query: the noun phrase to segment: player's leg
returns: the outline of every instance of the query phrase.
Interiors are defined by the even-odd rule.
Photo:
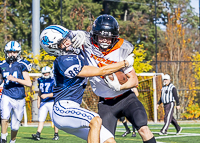
[[[90,122],[89,127],[90,129],[88,135],[88,140],[87,138],[88,143],[91,143],[100,142],[100,131],[102,123],[102,119],[98,116],[94,117]],[[95,138],[95,142],[94,140]]]
[[[131,133],[130,129],[128,127],[127,122],[125,118],[126,117],[120,117],[119,119],[123,124],[126,130],[124,133],[123,135],[122,133],[122,137],[124,137],[128,134]]]
[[[97,135],[92,136],[91,134],[100,134],[96,132],[98,132],[102,133],[100,136],[100,142],[102,143],[111,138],[113,138],[113,135],[107,130],[103,127],[100,126],[101,121],[98,114],[92,112],[80,107],[80,105],[72,101],[68,101],[64,100],[57,102],[53,107],[53,119],[54,125],[60,129],[66,132],[74,135],[85,140],[91,141],[90,137],[91,137],[93,142],[99,142],[99,137],[95,136]],[[92,131],[91,132],[91,133],[88,132]],[[89,134],[89,139],[88,137]]]
[[[100,98],[100,102],[98,104],[98,113],[102,119],[102,125],[107,129],[113,134],[113,136],[115,135],[116,125],[117,127],[117,123],[118,117],[117,119],[116,113],[118,112],[118,108],[116,107],[115,106],[115,101],[111,100],[105,100],[102,98]]]
[[[37,140],[40,140],[40,135],[44,126],[44,123],[48,112],[48,108],[47,103],[43,103],[45,104],[42,104],[42,106],[40,106],[38,117],[38,122],[39,120],[38,125],[38,126],[36,134],[32,134],[32,137]]]
[[[148,127],[147,124],[147,115],[143,105],[142,104],[135,95],[134,93],[130,93],[130,94],[126,99],[124,102],[124,104],[127,106],[124,106],[123,113],[127,118],[135,127],[140,135],[144,143],[155,143],[156,141],[152,133]]]
[[[7,133],[8,123],[9,117],[10,119],[10,114],[12,109],[12,105],[10,104],[10,100],[12,100],[11,98],[5,95],[2,95],[1,104],[1,110],[2,108],[1,113],[1,119],[2,117],[1,124],[1,138],[2,142],[5,142],[6,140],[7,135],[6,135]]]
[[[167,134],[167,131],[169,126],[172,121],[173,114],[174,110],[174,102],[170,102],[172,103],[165,104],[164,107],[165,114],[164,119],[164,125],[161,130],[160,132],[161,132],[160,136],[161,135],[165,134],[163,135]]]
[[[17,100],[13,99],[11,104],[13,104],[13,108],[11,112],[11,142],[14,143],[15,143],[18,130],[19,130],[21,120],[22,120],[24,112],[25,100],[26,99],[21,99]]]
[[[48,110],[52,121],[53,123],[53,117],[52,116],[53,110],[53,106],[54,102],[48,102],[47,104]],[[58,130],[59,130],[55,125],[54,128],[54,136],[52,140],[59,140]]]

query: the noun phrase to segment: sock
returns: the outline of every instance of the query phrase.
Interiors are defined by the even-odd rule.
[[[133,132],[135,133],[135,127],[132,125]]]
[[[54,136],[58,136],[58,133],[55,133]]]
[[[12,141],[11,139],[10,142],[11,143],[15,143],[16,141],[17,140]]]
[[[154,137],[151,138],[151,139],[147,141],[143,141],[143,143],[156,143],[156,141]]]
[[[123,124],[125,127],[126,131],[130,131],[130,130],[127,125],[127,122],[124,122]]]
[[[41,133],[39,132],[35,133],[40,136]]]
[[[1,139],[5,139],[6,140],[7,135],[6,134],[2,134],[1,132]]]

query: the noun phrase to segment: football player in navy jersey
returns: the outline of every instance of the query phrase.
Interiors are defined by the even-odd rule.
[[[84,52],[80,49],[77,50],[72,47],[72,42],[79,38],[84,38],[81,33],[76,34],[76,31],[70,31],[62,26],[56,25],[51,25],[43,30],[40,36],[40,43],[43,48],[47,52],[51,55],[57,56],[54,62],[53,70],[55,81],[55,87],[53,91],[53,95],[55,98],[53,109],[53,121],[55,126],[62,130],[66,132],[74,135],[88,141],[88,143],[99,143],[97,142],[106,143],[111,142],[115,143],[114,136],[102,125],[102,121],[98,114],[85,109],[80,107],[82,101],[83,93],[86,87],[87,81],[85,77],[94,76],[104,76],[112,73],[124,67],[131,66],[133,65],[134,59],[132,55],[126,58],[126,60],[113,64],[99,68],[91,66],[89,66],[85,58]],[[74,42],[73,45],[78,45],[79,43]]]
[[[50,67],[46,66],[42,68],[42,77],[38,78],[38,86],[39,90],[38,97],[38,102],[39,116],[39,122],[37,132],[36,134],[32,134],[32,137],[37,140],[40,140],[40,135],[43,128],[46,117],[48,112],[50,112],[49,113],[52,120],[52,112],[54,100],[53,95],[54,79],[52,77],[52,71]],[[59,139],[58,132],[58,127],[57,129],[54,125],[54,132],[55,132],[53,140],[57,140]]]
[[[28,61],[20,59],[21,49],[21,47],[19,43],[15,41],[11,41],[6,44],[4,51],[6,60],[1,63],[0,66],[2,71],[4,83],[2,94],[1,108],[2,110],[1,114],[2,122],[1,120],[2,125],[1,136],[1,143],[7,142],[6,136],[8,120],[11,115],[11,138],[10,143],[15,143],[16,139],[16,136],[23,116],[25,103],[25,91],[24,86],[29,86],[29,88],[32,84],[28,72],[32,70],[31,69],[32,66]]]

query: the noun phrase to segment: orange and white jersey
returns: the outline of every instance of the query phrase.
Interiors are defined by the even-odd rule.
[[[87,60],[90,66],[102,67],[103,66],[121,61],[122,61],[130,54],[131,54],[134,48],[132,44],[129,42],[123,39],[119,38],[119,40],[112,49],[111,49],[106,52],[100,52],[97,47],[93,45],[89,47],[85,47],[84,49],[87,55]],[[93,77],[90,77],[89,80],[94,93],[98,96],[105,98],[112,97],[110,98],[118,96],[124,93],[129,90],[127,90],[115,91],[108,86],[104,81],[103,77],[97,76]],[[125,68],[122,69],[125,74],[126,74],[133,70],[133,66]]]

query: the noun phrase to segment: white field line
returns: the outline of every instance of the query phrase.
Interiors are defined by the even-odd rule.
[[[184,129],[199,129],[200,127],[181,127]],[[152,127],[151,126],[150,130],[153,129],[161,129],[162,127],[161,128],[157,127],[154,128]],[[175,127],[170,127],[167,129],[175,129]]]

